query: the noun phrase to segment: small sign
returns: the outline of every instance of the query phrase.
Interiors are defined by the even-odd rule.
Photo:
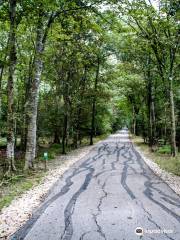
[[[47,152],[44,152],[44,159],[45,171],[47,170],[47,166],[48,154]]]
[[[48,153],[46,152],[44,152],[44,159],[47,160],[48,160]]]

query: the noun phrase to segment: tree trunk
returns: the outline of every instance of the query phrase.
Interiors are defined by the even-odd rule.
[[[148,106],[149,118],[149,122],[148,133],[149,137],[148,135],[149,141],[149,147],[152,148],[153,144],[153,135],[152,131],[153,133],[152,128],[152,122],[151,107],[151,102],[148,102]]]
[[[4,68],[4,64],[2,63],[0,63],[0,119],[1,121],[2,107],[2,79]]]
[[[152,128],[153,140],[153,144],[156,144],[157,140],[156,139],[156,121],[155,108],[155,104],[154,93],[152,93],[152,99],[151,108],[152,122]]]
[[[68,117],[66,113],[64,116],[63,126],[63,130],[62,143],[62,154],[66,154],[66,145],[67,131],[67,127]]]
[[[97,91],[97,87],[99,78],[100,62],[100,58],[98,57],[97,65],[96,76],[94,84],[94,92],[92,106],[92,116],[91,125],[90,140],[90,145],[93,145],[93,139],[95,132],[95,121],[96,107],[96,103],[97,95],[96,97]]]
[[[9,168],[8,172],[10,171],[14,171],[16,170],[14,162],[14,141],[15,143],[14,134],[14,111],[13,107],[14,103],[14,77],[16,62],[16,0],[10,0],[9,3],[10,22],[9,43],[9,73],[7,86],[8,96],[8,102],[7,123],[7,158],[9,166]]]
[[[26,78],[24,79],[25,85],[25,94],[23,110],[22,120],[21,135],[21,144],[20,146],[21,150],[25,151],[26,149],[27,139],[27,135],[28,117],[28,102],[31,90],[32,77],[33,67],[33,60],[31,56],[29,63],[28,75],[24,77]]]
[[[149,72],[147,77],[148,83],[148,115],[149,121],[148,134],[149,142],[149,146],[152,150],[152,146],[155,144],[156,132],[156,126],[155,109],[155,104],[153,88],[153,84],[152,79]]]
[[[54,138],[53,143],[56,144],[60,144],[60,139],[57,127],[54,133]]]
[[[133,107],[133,134],[136,135],[136,114],[134,104]]]
[[[79,102],[77,106],[77,117],[75,125],[74,142],[74,147],[77,148],[78,146],[78,140],[80,145],[81,134],[80,131],[80,124],[82,108],[82,103],[84,96],[85,87],[86,79],[87,70],[86,65],[84,71],[84,75],[81,79],[80,86],[81,87],[80,91]]]
[[[2,109],[2,83],[3,75],[5,67],[5,63],[7,58],[9,43],[9,39],[10,35],[9,35],[6,48],[6,53],[4,57],[3,61],[0,61],[0,119],[1,121]],[[1,136],[1,131],[0,134]]]
[[[34,69],[31,86],[29,94],[29,97],[27,105],[28,126],[27,127],[27,141],[26,145],[25,164],[25,169],[29,169],[33,168],[33,161],[36,155],[36,141],[37,121],[37,112],[39,93],[39,88],[40,80],[42,69],[42,55],[44,47],[43,42],[43,24],[42,13],[40,13],[39,16],[39,20],[37,28],[36,47],[36,49],[34,61]]]
[[[68,131],[67,133],[68,125],[69,108],[70,103],[69,98],[69,82],[71,77],[71,73],[70,70],[69,70],[66,81],[63,84],[63,91],[64,107],[64,113],[63,128],[62,145],[62,153],[65,154],[66,154],[66,147],[68,143]]]
[[[165,119],[164,120],[164,135],[163,133],[164,137],[164,145],[166,145],[167,139],[167,109],[165,104],[164,115]]]
[[[170,86],[169,89],[170,104],[171,120],[171,152],[172,156],[176,157],[176,130],[175,117],[174,102],[173,87],[173,82],[172,84],[173,79],[171,76],[169,79]]]

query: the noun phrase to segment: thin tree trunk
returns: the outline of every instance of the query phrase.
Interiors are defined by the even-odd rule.
[[[175,118],[174,103],[173,87],[172,82],[173,80],[171,76],[169,80],[170,82],[170,87],[169,92],[170,100],[170,104],[171,120],[171,152],[172,156],[174,156],[175,158],[176,154],[176,129]]]
[[[153,136],[152,123],[152,113],[151,109],[152,103],[152,89],[151,82],[150,71],[148,71],[147,79],[148,83],[147,86],[148,84],[147,90],[148,88],[148,105],[147,103],[148,107],[148,117],[149,121],[148,132],[149,143],[149,147],[152,149],[153,142],[153,138],[152,134]]]
[[[133,134],[136,135],[136,114],[134,104],[133,107]]]
[[[4,68],[4,64],[2,63],[0,63],[1,64],[0,67],[0,119],[1,121],[2,109],[2,80]]]
[[[177,153],[176,148],[176,127],[175,110],[174,100],[173,83],[173,70],[175,58],[176,49],[174,49],[170,48],[170,63],[169,76],[168,81],[169,79],[169,97],[170,107],[171,131],[171,153],[173,157],[175,157]]]
[[[23,110],[22,122],[21,133],[21,144],[20,146],[21,150],[25,151],[26,150],[27,136],[28,117],[28,106],[27,106],[30,94],[31,88],[32,76],[33,68],[32,70],[33,64],[33,60],[31,56],[29,63],[28,76],[25,77],[25,94]]]
[[[27,107],[28,124],[27,129],[27,141],[26,145],[25,164],[25,170],[28,169],[32,169],[33,167],[33,161],[36,155],[36,141],[37,121],[37,112],[39,93],[39,88],[40,80],[42,69],[42,54],[44,46],[43,45],[43,24],[42,13],[40,13],[39,16],[39,20],[37,28],[36,47],[36,51],[34,61],[34,69],[31,87],[31,91],[29,93],[29,97]]]
[[[58,129],[56,128],[54,132],[54,138],[53,143],[56,144],[60,144],[60,139]]]
[[[96,101],[97,97],[96,95],[97,91],[97,87],[99,78],[100,62],[100,58],[98,57],[97,65],[96,76],[94,86],[94,93],[92,105],[92,116],[91,125],[90,140],[90,145],[93,145],[93,138],[95,134],[95,123],[96,107]]]
[[[148,136],[149,142],[148,140],[149,146],[150,147],[152,151],[153,150],[152,148],[155,143],[156,129],[156,124],[155,111],[155,107],[154,90],[154,83],[152,78],[151,69],[151,58],[149,54],[147,61],[147,91],[148,95],[147,96],[148,114],[149,123],[148,126]]]
[[[63,84],[63,91],[64,107],[64,113],[63,128],[62,145],[62,153],[65,154],[66,154],[66,149],[68,142],[68,131],[67,133],[68,125],[69,108],[69,81],[71,77],[71,73],[69,70],[66,81]]]
[[[9,44],[9,74],[7,86],[8,94],[8,103],[7,124],[7,158],[9,165],[8,173],[10,171],[14,171],[16,170],[14,160],[14,141],[15,143],[14,134],[14,111],[13,107],[14,103],[14,77],[16,62],[16,0],[10,0],[9,3],[10,23]]]
[[[152,149],[152,147],[155,143],[157,141],[155,140],[156,136],[156,125],[155,108],[155,103],[153,89],[153,85],[152,80],[150,75],[148,78],[148,107],[149,123],[148,133],[149,141],[149,145]]]
[[[9,43],[9,39],[10,35],[9,35],[6,48],[6,53],[2,62],[0,62],[0,119],[1,121],[2,109],[2,83],[3,75],[5,67],[5,63],[7,58]],[[1,136],[1,131],[0,134]]]
[[[68,117],[66,113],[64,116],[63,126],[63,130],[62,143],[62,154],[66,154],[66,145],[67,131],[67,127]]]
[[[154,93],[152,93],[152,99],[151,108],[152,122],[152,128],[153,140],[153,144],[156,144],[156,121],[155,108],[155,104]]]
[[[77,119],[75,125],[74,143],[74,147],[77,148],[78,146],[78,141],[80,142],[81,135],[80,130],[80,123],[81,117],[82,107],[82,103],[84,96],[85,85],[86,79],[86,77],[87,69],[85,65],[84,74],[82,75],[84,75],[81,79],[81,84],[80,97],[79,102],[77,108]]]

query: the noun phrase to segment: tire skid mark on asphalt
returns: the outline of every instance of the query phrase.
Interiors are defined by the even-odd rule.
[[[65,227],[64,231],[60,239],[63,240],[70,240],[72,238],[73,232],[73,227],[72,216],[74,212],[75,205],[78,198],[87,188],[92,178],[94,172],[94,168],[88,168],[89,171],[91,171],[87,174],[83,183],[79,189],[72,197],[68,203],[64,211]]]
[[[126,182],[128,174],[127,175],[129,166],[128,164],[131,163],[129,162],[133,163],[132,156],[131,152],[129,151],[130,147],[128,146],[126,146],[125,153],[120,154],[126,159],[127,159],[127,160],[123,162],[124,168],[123,166],[123,171],[121,177],[121,184],[128,194],[132,200],[136,199],[136,198],[133,192],[132,191],[128,186]],[[129,157],[125,155],[128,153],[129,153]]]
[[[88,166],[97,160],[97,159],[102,157],[104,155],[99,153],[101,152],[100,147],[98,149],[98,153],[97,153],[92,157],[87,158],[86,160],[81,163],[79,167],[74,169],[72,173],[68,176],[66,177],[65,181],[65,185],[61,188],[60,192],[56,194],[52,197],[44,202],[40,207],[26,223],[15,233],[12,237],[13,240],[21,240],[25,238],[32,228],[39,218],[43,213],[49,206],[51,204],[57,200],[60,197],[64,195],[69,191],[71,186],[73,185],[73,181],[71,179],[79,174],[88,170]]]
[[[147,174],[144,165],[145,167],[145,163],[141,162],[142,157],[140,155],[134,148],[132,144],[132,149],[134,152],[136,156],[136,161],[139,165],[143,173],[143,175],[147,180],[144,184],[144,185],[146,188],[143,192],[148,199],[149,199],[157,205],[161,207],[162,209],[173,217],[179,222],[180,222],[180,218],[177,214],[172,211],[167,207],[157,200],[153,198],[153,190],[159,193],[159,195],[166,195],[166,201],[170,202],[168,203],[173,203],[170,201],[168,201],[167,197],[170,198],[172,197],[166,194],[162,193],[162,191],[153,186],[153,182],[152,184],[151,179]],[[170,238],[168,239],[174,239],[172,238],[165,233],[166,237]],[[156,222],[149,218],[150,221],[155,223]]]
[[[142,159],[139,153],[134,149],[133,145],[132,144],[132,148],[136,155],[136,160],[140,167],[143,173],[143,176],[148,180],[146,181],[145,181],[144,185],[146,188],[143,192],[148,199],[149,199],[164,210],[165,211],[173,217],[179,222],[180,222],[180,216],[178,215],[172,211],[167,207],[157,200],[153,198],[153,190],[157,192],[157,188],[153,187],[153,182],[152,184],[151,179],[147,174],[145,168],[142,163],[141,159]],[[159,191],[158,192],[161,196],[161,193]],[[169,196],[168,196],[169,198],[171,197]]]
[[[100,224],[98,222],[98,216],[100,216],[102,211],[101,208],[102,202],[103,204],[103,199],[107,197],[108,193],[105,190],[106,183],[107,181],[111,176],[112,175],[108,176],[102,185],[100,184],[100,180],[99,178],[97,182],[100,187],[101,187],[103,194],[100,198],[99,201],[99,203],[97,207],[98,211],[97,214],[92,214],[95,222],[98,229],[97,231],[103,239],[107,240],[106,239],[105,233],[102,230],[102,228]],[[117,164],[119,160],[120,152],[123,148],[124,150],[124,146],[120,148],[119,147],[117,143],[116,144],[115,150],[111,153],[108,150],[109,147],[107,143],[105,146],[104,151],[107,151],[107,156],[109,156],[110,154],[114,154],[113,155],[117,152],[116,160],[111,163],[113,167],[111,168],[115,170],[116,170],[115,165],[116,162]],[[97,173],[94,177],[96,177],[96,178],[102,174],[106,172],[110,172],[112,170],[105,170],[105,171]]]
[[[142,202],[141,201],[141,206],[145,213],[148,214],[147,218],[149,221],[150,222],[154,224],[157,228],[161,230],[161,228],[153,219],[152,221],[152,216],[145,208]],[[124,153],[123,156],[129,160],[125,161],[125,166],[127,162],[127,166],[129,162],[133,162],[132,161],[130,161],[134,159],[131,157],[133,157],[131,152],[130,151],[133,151],[134,152],[136,157],[137,157],[136,154],[137,153],[133,150],[136,150],[130,145],[132,144],[130,144],[129,153],[130,157],[127,157]],[[140,168],[143,170],[143,175],[145,178],[144,172],[146,172],[144,168],[143,166],[142,168],[142,163],[141,165],[139,161]],[[167,238],[171,240],[176,240],[174,239],[167,235],[169,234],[165,233],[164,234]],[[129,166],[124,170],[127,170],[128,167],[132,168],[131,169],[133,168]],[[129,187],[127,192],[129,193]],[[135,168],[134,170],[136,171]],[[133,197],[132,199],[134,199]],[[137,162],[137,159],[136,160]],[[127,186],[126,187],[127,189]]]
[[[163,181],[156,183],[157,182],[152,182],[152,188],[157,191],[160,195],[164,196],[164,200],[168,202],[169,204],[170,202],[171,201],[171,204],[175,206],[180,207],[180,201],[178,199],[168,195],[163,192],[158,188],[154,187],[153,185],[157,184],[158,185],[160,183],[165,183]],[[170,198],[171,200],[169,200]]]
[[[79,240],[84,240],[84,237],[92,231],[88,231],[84,233],[80,236]]]
[[[162,230],[161,226],[158,225],[157,222],[152,219],[152,214],[147,210],[145,208],[142,202],[140,201],[139,201],[141,209],[143,209],[144,213],[145,211],[145,216],[147,217],[148,221],[152,223],[156,227],[160,230]],[[169,237],[167,233],[163,233],[167,238],[171,240],[175,240],[176,239],[172,238],[170,236]],[[139,205],[137,201],[136,200],[136,204]]]
[[[72,238],[73,232],[73,228],[72,217],[74,210],[76,201],[83,191],[85,191],[90,182],[93,177],[94,169],[92,166],[93,163],[100,158],[103,157],[104,154],[99,154],[103,151],[102,145],[98,150],[98,154],[84,162],[79,166],[79,170],[81,168],[85,168],[86,170],[90,170],[90,173],[87,174],[85,178],[85,181],[78,191],[75,193],[66,206],[65,211],[64,209],[65,228],[63,233],[60,239],[65,240],[69,240]],[[85,188],[84,186],[85,183]]]
[[[162,199],[168,203],[179,208],[180,208],[180,203],[177,203],[168,199],[169,198],[161,197],[161,199]]]
[[[124,150],[125,146],[124,145],[121,147],[118,146],[118,143],[116,143],[116,147],[113,153],[115,153],[113,154],[117,153],[116,158],[116,160],[111,163],[111,169],[113,170],[117,170],[115,166],[115,164],[119,163],[119,158],[121,154],[122,156],[121,151]]]
[[[150,222],[156,226],[157,228],[161,230],[161,228],[153,219],[152,221],[152,216],[145,208],[142,202],[140,202],[141,204],[141,206],[145,213],[149,215],[148,216],[146,215],[147,218],[149,222]],[[135,150],[132,145],[129,150],[129,151],[133,151],[131,152],[135,153],[136,159],[137,157],[136,152],[133,150]],[[141,162],[138,162],[140,166],[141,170],[143,170],[143,175],[145,178],[144,173],[145,172],[146,172],[144,168],[143,166],[142,168],[142,164],[139,163]],[[171,240],[176,240],[174,239],[167,235],[169,234],[165,233],[164,234],[167,238]],[[130,160],[131,157],[132,160],[132,154],[133,153],[129,152],[130,153],[130,158],[127,158]],[[125,159],[126,158],[128,157],[124,155]],[[128,162],[127,160],[126,162]],[[137,159],[136,160],[137,162]]]

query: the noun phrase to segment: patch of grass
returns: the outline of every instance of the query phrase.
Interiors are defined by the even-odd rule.
[[[14,198],[22,194],[33,187],[39,184],[45,174],[42,170],[38,170],[40,171],[35,171],[32,173],[30,173],[30,172],[23,175],[17,176],[19,175],[15,175],[8,179],[7,179],[6,183],[2,188],[0,192],[0,209],[2,209],[4,207],[9,205]]]
[[[157,151],[158,153],[165,154],[171,154],[171,146],[169,145],[165,145],[160,147],[159,148]]]
[[[175,157],[168,157],[163,159],[162,157],[157,157],[155,161],[160,167],[168,172],[170,172],[176,175],[180,176],[180,154],[178,154],[178,156],[174,158]]]
[[[176,157],[172,157],[170,153],[171,153],[171,150],[169,145],[165,145],[158,148],[157,151],[153,152],[150,149],[148,145],[144,143],[142,137],[132,136],[132,139],[135,144],[138,145],[146,157],[152,160],[157,163],[160,167],[162,169],[166,171],[174,174],[180,176],[180,152],[179,154],[178,152]]]
[[[14,198],[14,196],[8,195],[5,196],[1,198],[0,199],[0,209],[2,209],[4,207],[9,205]]]

